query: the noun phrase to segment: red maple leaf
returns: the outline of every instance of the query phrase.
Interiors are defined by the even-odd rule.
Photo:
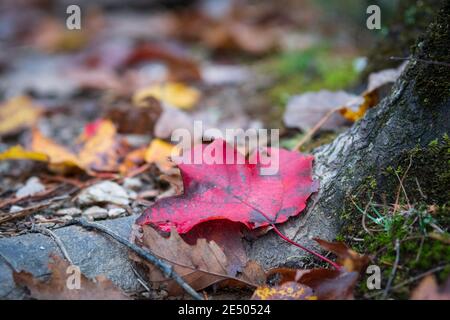
[[[305,208],[308,197],[318,189],[318,183],[312,179],[312,168],[313,156],[276,148],[269,148],[265,151],[272,156],[277,151],[278,157],[271,157],[270,167],[279,168],[277,174],[263,175],[260,169],[270,166],[256,152],[256,158],[247,159],[235,149],[222,140],[216,140],[208,145],[199,145],[193,148],[188,154],[192,155],[196,152],[201,152],[201,164],[188,164],[184,162],[178,164],[181,173],[184,187],[184,194],[160,200],[146,210],[137,220],[139,225],[151,224],[163,231],[169,231],[174,226],[179,233],[186,233],[196,225],[210,220],[225,219],[242,223],[250,229],[285,222],[289,217],[297,215]],[[227,158],[232,155],[235,161],[231,164],[226,163]],[[212,163],[212,159],[220,159],[222,164]]]

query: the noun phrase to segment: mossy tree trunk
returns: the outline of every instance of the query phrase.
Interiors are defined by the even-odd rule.
[[[385,175],[387,167],[394,167],[404,160],[405,154],[419,148],[426,148],[433,140],[440,140],[449,132],[450,126],[450,3],[446,3],[432,23],[431,23],[424,37],[418,40],[413,55],[400,79],[394,85],[390,95],[367,113],[363,119],[356,123],[346,132],[340,135],[330,144],[317,149],[314,153],[316,158],[314,171],[321,184],[320,192],[312,197],[307,210],[281,227],[282,231],[290,238],[308,247],[319,248],[311,238],[316,237],[330,240],[336,237],[342,224],[341,216],[346,208],[352,205],[349,198],[368,188],[378,190],[377,194],[385,193],[388,197],[395,194],[398,185],[390,186]],[[248,254],[266,267],[272,267],[280,265],[302,266],[305,262],[306,255],[297,248],[286,243],[274,233],[270,233],[248,244]],[[441,186],[441,192],[448,195],[449,184]],[[434,165],[426,162],[421,164],[425,167]],[[432,175],[427,179],[436,179]]]

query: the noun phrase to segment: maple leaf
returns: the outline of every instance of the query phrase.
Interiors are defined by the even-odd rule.
[[[208,145],[199,145],[190,150],[191,155],[200,151],[203,158],[202,164],[188,164],[182,161],[178,166],[182,176],[184,191],[183,195],[166,198],[162,199],[149,208],[138,218],[137,223],[141,225],[150,224],[157,226],[160,230],[168,232],[174,226],[179,233],[185,233],[198,224],[209,220],[225,219],[242,223],[251,229],[284,222],[290,217],[298,214],[306,207],[306,201],[313,192],[317,191],[319,185],[311,177],[313,156],[275,148],[267,148],[268,153],[278,152],[280,157],[271,157],[271,161],[276,161],[279,169],[278,173],[273,175],[262,175],[260,169],[264,167],[260,157],[256,156],[254,164],[223,140],[219,139]],[[235,161],[231,164],[227,164],[226,157],[233,154]],[[221,160],[220,164],[212,162],[212,157]]]

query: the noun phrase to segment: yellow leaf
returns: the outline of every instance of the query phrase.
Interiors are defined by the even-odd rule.
[[[35,106],[30,98],[26,96],[17,96],[7,101],[2,105],[0,107],[0,135],[12,133],[24,128],[30,127],[35,124],[40,115],[42,111],[39,107]]]
[[[0,154],[0,160],[30,160],[46,162],[48,161],[48,157],[45,153],[33,151],[25,150],[22,146],[18,145],[12,147],[1,153]]]
[[[108,120],[102,120],[95,124],[94,132],[87,135],[86,133],[82,134],[79,145],[73,148],[79,150],[78,154],[60,145],[51,139],[46,137],[37,129],[33,129],[31,145],[28,150],[20,146],[15,146],[0,154],[0,160],[17,159],[24,159],[47,162],[50,169],[60,172],[69,172],[76,168],[82,169],[89,173],[93,171],[117,171],[119,168],[119,158],[120,160],[119,148],[123,146],[120,142],[116,133],[116,129],[112,122]]]
[[[47,155],[47,160],[50,164],[66,166],[79,166],[77,156],[65,148],[61,146],[52,140],[44,136],[39,130],[35,129],[32,133],[31,151],[37,153],[41,153]]]
[[[154,163],[162,170],[160,171],[165,171],[169,170],[174,167],[174,163],[170,161],[170,157],[172,154],[172,152],[176,152],[176,147],[162,140],[158,139],[154,139],[150,144],[145,152],[145,161],[148,163]]]
[[[196,89],[185,85],[181,83],[173,82],[163,84],[159,85],[155,85],[139,90],[134,94],[133,99],[133,103],[138,106],[144,105],[147,98],[152,97],[169,104],[175,107],[183,109],[190,109],[199,101],[200,97],[200,92]]]
[[[305,285],[294,282],[287,282],[279,286],[272,287],[266,286],[258,287],[253,294],[252,300],[317,300],[317,296],[313,296],[313,290],[309,287]]]
[[[341,115],[348,120],[354,122],[362,118],[368,109],[374,106],[378,103],[378,96],[376,92],[375,91],[373,92],[367,93],[363,95],[364,100],[362,104],[360,104],[357,110],[353,110],[352,108],[348,107],[343,107],[340,111]]]
[[[147,148],[145,147],[141,147],[128,153],[123,161],[120,165],[119,169],[120,173],[124,175],[129,172],[133,170],[138,168],[139,166],[145,162],[145,155]]]
[[[98,125],[93,135],[89,137],[84,137],[85,142],[78,155],[78,159],[82,167],[86,169],[92,169],[100,171],[114,171],[117,169],[118,159],[118,155],[117,151],[118,147],[117,134],[116,128],[112,122],[108,120],[102,120]]]

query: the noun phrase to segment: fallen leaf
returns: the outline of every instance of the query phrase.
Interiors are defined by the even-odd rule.
[[[13,98],[12,98],[0,105],[0,136],[7,134],[12,134],[17,132],[23,129],[32,127],[37,121],[39,117],[42,113],[42,109],[33,103],[33,102],[29,97],[25,96],[18,96]]]
[[[330,111],[337,108],[350,105],[355,106],[356,110],[363,101],[361,97],[342,91],[333,92],[326,90],[322,90],[317,92],[309,92],[304,94],[291,97],[288,102],[283,118],[284,122],[287,127],[295,127],[303,130],[307,130],[311,128],[317,123]],[[334,113],[322,127],[325,130],[335,130],[349,122],[337,113]]]
[[[319,243],[320,246],[326,250],[330,251],[335,254],[336,254],[338,258],[337,262],[345,268],[349,273],[354,271],[358,273],[364,270],[370,260],[368,256],[360,254],[348,247],[345,243],[341,242],[329,242],[321,239],[315,238],[314,240]]]
[[[195,106],[200,98],[200,93],[197,89],[189,87],[181,83],[173,82],[170,82],[158,85],[153,85],[149,87],[139,90],[134,94],[133,99],[133,103],[138,106],[142,105],[150,97],[155,98],[172,106],[183,109],[190,109]]]
[[[362,118],[368,109],[377,105],[381,98],[380,89],[391,83],[395,82],[402,72],[405,66],[404,64],[396,69],[389,69],[374,73],[369,76],[367,89],[360,95],[355,95],[342,91],[338,91],[334,92],[326,90],[322,90],[317,92],[309,92],[291,97],[288,102],[283,118],[284,122],[287,127],[295,127],[303,130],[307,130],[311,128],[327,115],[327,113],[333,110],[339,110],[339,113],[332,114],[328,120],[323,124],[321,128],[327,130],[334,130],[344,125],[349,121],[354,122]]]
[[[84,170],[88,173],[93,174],[97,171],[118,171],[122,149],[128,147],[119,139],[115,128],[111,121],[107,120],[101,120],[88,125],[78,139],[78,143],[70,149],[65,148],[52,140],[46,137],[37,129],[33,129],[31,143],[28,150],[20,146],[14,146],[0,154],[0,160],[18,160],[22,159],[48,162],[50,169],[60,172],[67,172],[77,168]]]
[[[304,285],[300,284],[296,282],[286,282],[279,286],[272,287],[266,286],[258,287],[253,294],[251,300],[317,300],[317,297],[313,295],[312,289]]]
[[[112,122],[108,120],[100,120],[96,129],[87,139],[82,140],[81,150],[78,153],[78,160],[82,168],[97,171],[117,171],[118,169],[120,143],[118,140],[116,128]]]
[[[416,288],[412,291],[410,300],[450,300],[450,279],[449,277],[444,285],[440,288],[438,284],[434,275],[428,275],[422,280]]]
[[[76,155],[69,150],[50,139],[44,136],[38,129],[34,129],[32,133],[32,137],[30,149],[35,152],[43,153],[47,155],[49,164],[52,168],[58,171],[63,171],[67,168],[81,167]]]
[[[106,113],[105,118],[110,119],[116,126],[119,133],[136,134],[152,134],[154,130],[155,125],[163,112],[163,108],[158,100],[149,98],[142,107],[136,108],[129,105],[122,105],[109,109]]]
[[[267,52],[276,48],[279,43],[276,32],[273,31],[273,29],[241,22],[237,20],[225,20],[218,24],[215,24],[210,27],[205,29],[202,35],[202,39],[210,48],[218,50],[241,50],[250,54],[259,55]]]
[[[122,162],[119,167],[119,172],[123,175],[132,171],[138,168],[145,163],[145,154],[147,149],[146,147],[142,147],[132,151],[127,154]]]
[[[364,95],[373,92],[378,89],[387,84],[395,82],[399,77],[403,71],[407,63],[402,63],[399,67],[391,69],[387,69],[372,73],[369,75],[367,88],[363,94]]]
[[[227,272],[230,274],[236,274],[244,269],[248,262],[245,249],[242,242],[243,232],[243,228],[245,228],[242,224],[226,220],[211,220],[197,225],[187,233],[181,235],[184,241],[191,245],[195,245],[198,239],[205,239],[208,241],[214,241],[219,246],[226,256],[229,262],[227,266]]]
[[[313,270],[300,271],[297,282],[305,285],[313,289],[314,295],[320,300],[351,300],[354,298],[353,291],[359,277],[359,272],[349,272],[345,270],[317,269],[311,269]]]
[[[185,233],[201,222],[219,219],[225,219],[242,223],[251,229],[266,226],[272,223],[281,223],[286,221],[289,217],[297,215],[305,208],[308,197],[318,189],[318,184],[311,178],[313,157],[311,156],[276,148],[268,149],[267,153],[273,152],[280,157],[274,156],[270,158],[274,168],[278,166],[279,170],[277,175],[262,175],[260,170],[263,166],[259,157],[251,164],[234,148],[228,145],[225,141],[219,139],[208,145],[198,145],[182,155],[188,158],[197,152],[202,158],[202,164],[188,164],[182,160],[178,164],[183,180],[184,190],[184,195],[162,199],[146,210],[137,220],[139,225],[151,224],[167,232],[174,226],[179,233]],[[235,159],[235,164],[226,164],[227,155]],[[214,157],[218,157],[222,164],[213,163]]]
[[[186,55],[172,47],[148,43],[144,43],[136,46],[131,50],[119,66],[128,67],[147,61],[163,61],[168,66],[170,73],[170,79],[174,81],[192,81],[201,80],[200,71],[196,62],[191,59]]]
[[[173,228],[171,232],[169,238],[165,238],[150,226],[142,226],[143,235],[140,239],[136,238],[135,241],[147,248],[157,256],[173,265],[175,271],[182,276],[184,280],[196,290],[200,290],[218,282],[231,279],[253,286],[259,285],[264,278],[264,272],[261,267],[257,268],[253,265],[248,269],[243,269],[239,274],[231,272],[229,259],[216,242],[199,238],[194,245],[188,245]],[[151,282],[155,285],[165,287],[171,295],[177,295],[183,292],[181,288],[172,280],[165,277],[159,269],[150,264],[144,262],[149,270],[148,275]],[[142,262],[140,258],[132,257]]]
[[[171,155],[177,151],[175,146],[160,139],[153,139],[150,144],[147,148],[145,152],[144,158],[147,163],[152,163],[156,164],[161,171],[167,171],[173,168],[175,165],[170,159]]]
[[[68,285],[68,278],[73,272],[69,274],[68,271],[71,266],[67,261],[56,255],[51,256],[52,261],[48,264],[51,274],[50,278],[46,281],[42,281],[36,278],[30,273],[24,271],[18,272],[13,271],[13,277],[16,284],[28,288],[32,297],[41,300],[128,300],[129,298],[107,278],[101,275],[91,280],[81,273],[80,278],[80,289],[70,289]]]
[[[51,17],[48,17],[42,20],[36,30],[39,30],[31,40],[33,45],[39,49],[48,52],[56,52],[75,51],[85,46],[88,42],[90,35],[82,30],[68,30],[66,26],[55,18]]]
[[[12,147],[1,153],[0,154],[0,161],[7,160],[15,160],[26,159],[30,160],[37,161],[47,162],[49,158],[48,159],[48,155],[42,152],[37,152],[24,149],[22,146],[18,145]]]
[[[312,294],[319,300],[348,300],[354,298],[353,292],[359,278],[360,273],[364,270],[368,263],[369,259],[367,256],[361,255],[347,247],[343,242],[329,242],[319,239],[314,239],[325,249],[331,251],[338,256],[338,262],[344,267],[339,270],[319,268],[303,270],[286,268],[277,268],[267,271],[267,277],[268,281],[274,283],[275,289],[286,283],[295,282],[312,290]]]

